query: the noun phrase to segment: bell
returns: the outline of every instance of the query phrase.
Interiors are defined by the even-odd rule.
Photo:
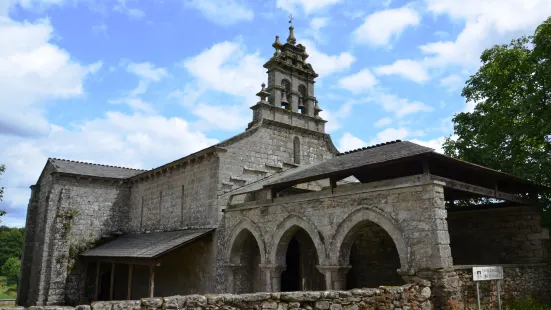
[[[282,97],[281,102],[282,106],[285,106],[283,105],[287,106],[289,103],[287,99],[287,96],[285,92],[282,92],[281,97]]]
[[[304,107],[304,102],[303,98],[299,98],[298,108],[300,109],[304,109],[305,105]]]

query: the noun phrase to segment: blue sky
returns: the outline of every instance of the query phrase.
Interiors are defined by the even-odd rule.
[[[121,166],[149,169],[186,155],[243,131],[252,116],[249,107],[259,100],[254,96],[267,79],[263,65],[273,53],[272,44],[277,34],[284,41],[288,34],[288,15],[293,14],[296,39],[305,46],[310,56],[308,60],[319,74],[315,92],[334,143],[342,151],[384,141],[399,139],[413,141],[439,150],[444,138],[454,133],[451,119],[455,113],[472,110],[473,104],[467,105],[460,95],[463,84],[478,69],[480,52],[494,44],[504,44],[521,35],[533,33],[535,27],[551,15],[551,0],[380,0],[0,0],[0,161],[8,168],[0,183],[6,189],[0,207],[8,212],[2,223],[11,226],[23,226],[31,184],[35,183],[48,157],[62,158]]]

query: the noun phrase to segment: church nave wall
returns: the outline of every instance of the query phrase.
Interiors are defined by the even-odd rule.
[[[155,174],[144,180],[137,181],[132,185],[131,190],[127,226],[127,230],[132,232],[163,231],[196,227],[211,227],[215,225],[218,217],[215,210],[215,206],[218,175],[218,158],[211,154],[192,160],[184,165],[166,172]]]

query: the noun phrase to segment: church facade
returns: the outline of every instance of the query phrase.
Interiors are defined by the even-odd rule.
[[[461,300],[462,266],[481,264],[520,265],[536,270],[545,282],[551,278],[547,249],[549,233],[541,224],[535,198],[541,187],[525,180],[438,154],[431,149],[406,141],[393,141],[340,154],[327,134],[314,91],[316,73],[308,62],[306,48],[296,42],[292,26],[284,45],[277,36],[273,46],[276,53],[264,64],[269,78],[258,94],[260,101],[252,107],[253,118],[244,132],[215,145],[151,170],[138,170],[50,158],[32,191],[28,207],[25,238],[17,305],[74,305],[100,300],[131,300],[145,297],[208,293],[236,293],[320,290],[337,290],[384,285],[398,285],[421,279],[433,281],[437,298]],[[489,196],[502,202],[491,206],[457,207],[455,201]],[[546,288],[537,287],[536,294],[547,294]]]

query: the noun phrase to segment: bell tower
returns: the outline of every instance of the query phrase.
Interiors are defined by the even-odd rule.
[[[306,60],[309,56],[306,51],[306,47],[301,44],[297,44],[291,17],[288,37],[285,44],[281,43],[277,34],[272,46],[275,50],[273,56],[262,66],[267,69],[268,79],[267,88],[263,83],[261,91],[257,95],[262,99],[254,106],[250,108],[254,110],[253,122],[249,123],[249,128],[263,118],[268,118],[294,126],[303,127],[323,133],[325,121],[318,115],[322,110],[318,107],[318,102],[314,94],[315,79],[318,75]],[[264,113],[265,108],[273,111],[268,114]]]

